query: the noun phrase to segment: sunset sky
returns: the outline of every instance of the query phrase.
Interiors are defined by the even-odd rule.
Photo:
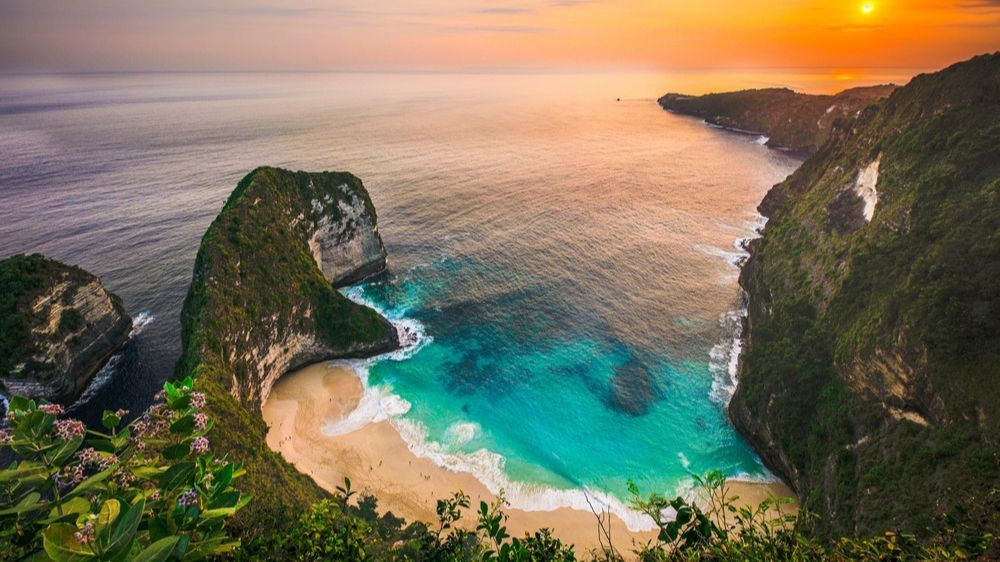
[[[9,71],[80,70],[612,70],[775,68],[832,68],[836,69],[891,68],[933,69],[978,53],[1000,49],[1000,0],[889,0],[857,1],[703,0],[681,1],[621,0],[425,0],[256,0],[0,0],[0,69]]]

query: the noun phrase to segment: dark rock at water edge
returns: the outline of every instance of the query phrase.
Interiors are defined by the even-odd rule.
[[[87,388],[94,376],[114,353],[127,341],[132,328],[131,318],[127,315],[120,299],[104,287],[99,278],[77,267],[64,264],[38,254],[13,256],[0,262],[0,327],[0,390],[9,395],[17,395],[67,404],[72,402]]]

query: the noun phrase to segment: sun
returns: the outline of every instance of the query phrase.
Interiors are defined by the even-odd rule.
[[[875,7],[874,2],[863,2],[860,7],[861,12],[864,14],[870,14],[874,11]]]

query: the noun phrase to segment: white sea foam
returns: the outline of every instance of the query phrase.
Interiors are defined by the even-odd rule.
[[[133,318],[133,327],[129,337],[134,337],[140,333],[151,323],[156,319],[151,310],[143,310]]]
[[[737,251],[732,251],[709,245],[696,245],[695,249],[709,255],[719,257],[725,260],[728,264],[734,268],[738,267],[743,260],[749,255],[741,246],[733,244]]]
[[[709,368],[713,378],[709,398],[727,407],[738,384],[739,359],[743,346],[743,324],[748,312],[745,292],[741,288],[736,307],[720,316],[720,323],[726,336],[710,350]],[[737,239],[733,246],[740,250],[741,256],[736,265],[741,265],[749,255],[746,249],[747,243],[760,236],[767,221],[766,217],[758,215],[756,221],[748,226],[752,226],[753,236]]]
[[[688,469],[690,468],[690,461],[687,457],[683,452],[678,452],[677,455],[679,461],[683,467],[683,468]]]
[[[429,440],[425,428],[417,422],[401,417],[394,417],[389,420],[407,443],[409,449],[417,456],[427,458],[439,466],[448,470],[472,474],[493,494],[503,493],[513,508],[529,511],[549,511],[565,508],[587,511],[609,512],[620,518],[631,531],[649,531],[656,527],[651,518],[628,507],[612,495],[588,488],[565,490],[532,483],[513,481],[506,476],[504,469],[506,460],[503,456],[485,449],[480,449],[470,453],[453,452],[446,450],[442,444]]]
[[[450,425],[445,432],[445,438],[448,443],[453,446],[459,446],[467,444],[473,440],[481,431],[479,424],[472,422],[457,422]]]
[[[329,422],[322,427],[322,431],[325,435],[332,436],[347,434],[357,430],[371,423],[382,421],[407,413],[411,406],[409,402],[392,392],[390,388],[385,386],[369,386],[367,382],[367,366],[356,362],[348,362],[361,379],[363,386],[363,393],[356,408],[341,420]]]
[[[413,356],[433,340],[420,322],[404,317],[405,307],[386,310],[364,296],[362,287],[354,286],[343,290],[343,294],[353,301],[375,309],[392,322],[400,333],[401,349],[366,360],[345,361],[358,375],[364,388],[362,398],[357,408],[342,420],[326,424],[321,430],[327,435],[338,435],[354,431],[370,423],[388,420],[407,444],[409,450],[419,457],[427,458],[444,469],[471,474],[494,494],[503,493],[513,508],[529,511],[549,511],[565,508],[587,511],[609,512],[620,518],[631,531],[653,530],[656,526],[650,517],[629,508],[611,494],[586,488],[566,490],[527,482],[511,481],[504,472],[506,460],[502,455],[483,448],[470,453],[449,451],[444,444],[430,440],[425,426],[402,416],[410,410],[410,402],[395,394],[388,385],[369,385],[368,370],[374,363],[384,360],[404,360]],[[451,446],[469,443],[482,429],[472,422],[456,422],[448,428],[445,435]]]
[[[342,294],[353,302],[364,305],[377,311],[395,326],[400,343],[400,348],[392,352],[363,361],[362,364],[367,365],[383,360],[401,361],[411,357],[433,341],[433,337],[426,333],[426,327],[419,321],[405,316],[410,310],[406,307],[399,307],[388,309],[381,308],[373,301],[364,296],[363,287],[357,285],[343,289]]]
[[[77,407],[88,402],[106,385],[112,380],[117,372],[117,368],[123,354],[119,351],[110,357],[106,364],[99,370],[78,400],[74,403],[74,407]],[[128,338],[130,340],[138,335],[151,323],[156,319],[151,310],[143,310],[133,318],[133,326]]]

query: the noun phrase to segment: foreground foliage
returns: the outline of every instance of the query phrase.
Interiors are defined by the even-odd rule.
[[[470,524],[463,519],[470,510],[469,498],[460,492],[437,502],[437,522],[431,525],[417,522],[404,527],[404,522],[390,514],[378,515],[376,498],[369,496],[355,497],[348,480],[331,499],[318,502],[289,531],[253,544],[237,554],[236,558],[309,561],[332,560],[429,561],[452,562],[473,560],[509,562],[571,562],[579,559],[606,562],[621,562],[634,559],[642,562],[731,561],[896,561],[989,559],[1000,552],[997,537],[991,533],[967,534],[945,524],[938,528],[932,540],[918,540],[914,534],[889,532],[867,539],[843,538],[831,541],[815,537],[816,516],[804,511],[792,514],[788,507],[789,499],[770,498],[755,506],[741,507],[719,471],[698,478],[697,500],[659,495],[642,496],[633,485],[630,507],[649,515],[659,529],[656,540],[641,544],[612,544],[605,515],[595,513],[595,524],[604,548],[577,555],[572,545],[565,545],[546,528],[520,538],[508,536],[503,498],[493,504],[480,503]]]
[[[123,561],[199,560],[234,550],[240,545],[225,534],[225,520],[249,501],[229,486],[244,471],[212,454],[207,436],[213,425],[203,410],[206,397],[194,391],[190,378],[177,385],[166,383],[162,402],[153,405],[142,416],[122,427],[127,411],[103,412],[103,431],[87,430],[80,421],[63,417],[63,407],[53,404],[40,404],[18,397],[11,399],[0,441],[4,449],[8,448],[19,458],[0,473],[0,560]]]
[[[103,413],[104,431],[86,430],[80,421],[64,418],[61,406],[13,398],[0,438],[19,458],[0,474],[0,560],[195,560],[217,557],[245,560],[451,562],[473,560],[507,562],[571,562],[581,559],[616,562],[634,558],[644,562],[715,560],[805,561],[810,560],[961,560],[1000,555],[1000,544],[993,533],[960,527],[946,520],[920,540],[913,534],[887,532],[874,538],[827,540],[816,537],[817,517],[805,511],[790,516],[785,505],[791,500],[771,498],[756,506],[739,507],[722,474],[714,471],[699,479],[695,499],[642,494],[634,485],[629,507],[649,515],[658,528],[657,539],[644,544],[612,544],[605,514],[595,513],[595,530],[602,538],[602,549],[579,554],[544,528],[521,537],[509,536],[504,498],[474,507],[462,491],[437,502],[437,522],[407,522],[389,513],[380,513],[376,497],[356,494],[349,479],[330,498],[319,501],[289,526],[273,520],[274,533],[241,544],[227,535],[225,522],[250,500],[229,486],[244,471],[212,455],[206,436],[214,426],[203,412],[206,398],[187,381],[165,385],[162,403],[155,404],[141,417],[121,428],[124,411]],[[1000,527],[1000,491],[992,490],[986,500],[996,507],[990,528]]]

